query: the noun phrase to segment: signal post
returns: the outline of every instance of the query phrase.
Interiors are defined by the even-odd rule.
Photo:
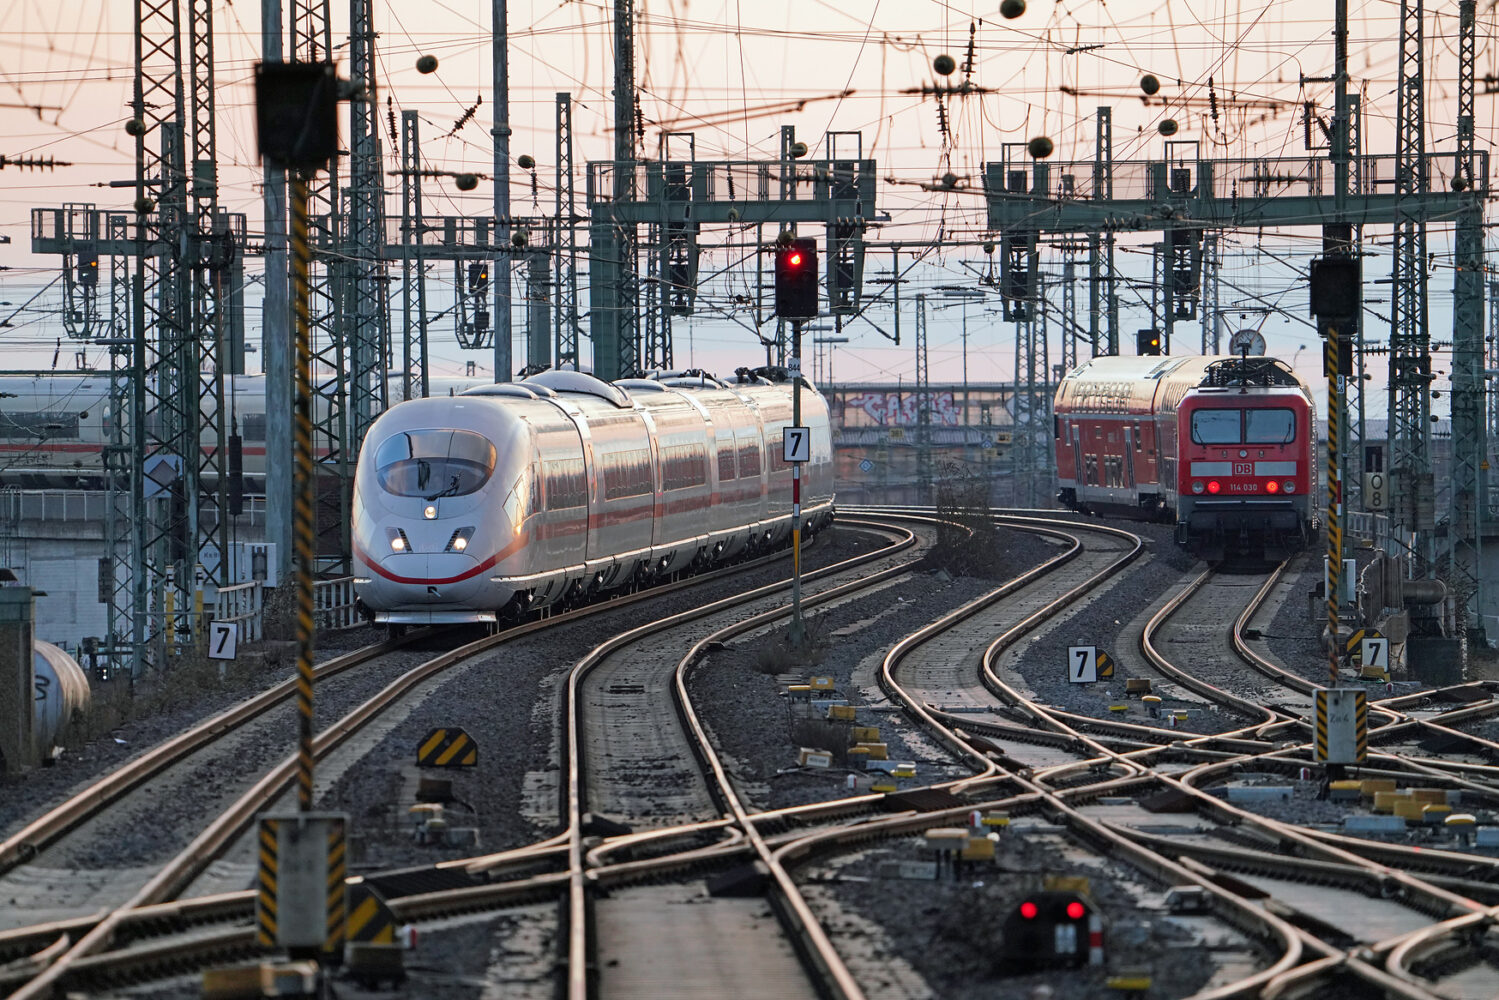
[[[1359,261],[1352,253],[1350,240],[1334,241],[1334,251],[1312,261],[1310,272],[1310,305],[1325,340],[1324,372],[1327,380],[1327,505],[1325,515],[1327,572],[1326,583],[1328,686],[1315,692],[1315,760],[1327,765],[1329,781],[1340,775],[1343,765],[1363,761],[1367,742],[1366,693],[1361,689],[1339,688],[1341,649],[1339,630],[1341,620],[1343,495],[1340,456],[1344,404],[1342,379],[1351,367],[1351,337],[1361,309],[1361,270]]]
[[[817,263],[817,244],[815,239],[794,237],[788,231],[781,234],[775,254],[775,309],[777,316],[791,320],[793,329],[792,351],[788,366],[793,385],[793,409],[792,426],[783,433],[783,458],[792,466],[792,533],[793,551],[792,618],[788,640],[793,647],[800,647],[806,639],[801,610],[801,472],[803,464],[810,459],[810,434],[802,424],[800,393],[802,379],[800,354],[803,322],[818,316]]]

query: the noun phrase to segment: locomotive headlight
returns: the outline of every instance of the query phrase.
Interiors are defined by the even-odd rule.
[[[465,551],[475,529],[472,525],[455,530],[448,541],[445,551],[460,552]]]
[[[1200,481],[1193,481],[1191,485],[1191,489],[1194,494],[1202,494],[1204,491],[1204,484]]]
[[[433,504],[429,504],[424,508],[423,513],[424,518],[430,520],[436,519],[437,515],[437,507]]]
[[[1283,493],[1290,494],[1295,493],[1295,481],[1287,480],[1282,485]]]
[[[409,542],[403,530],[399,528],[389,528],[388,533],[390,547],[393,552],[402,552],[410,550]]]

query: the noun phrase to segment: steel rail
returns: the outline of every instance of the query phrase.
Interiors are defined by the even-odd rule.
[[[171,860],[124,904],[110,912],[37,976],[14,993],[9,1000],[37,1000],[50,995],[75,962],[108,948],[115,933],[136,909],[166,900],[187,885],[264,807],[288,787],[296,774],[297,758],[294,754],[260,779]],[[743,571],[746,565],[759,565],[785,557],[779,552],[745,564],[739,564],[522,624],[449,651],[410,670],[318,735],[314,743],[315,758],[321,759],[418,684],[460,662],[522,636]]]
[[[766,586],[638,626],[609,639],[586,654],[569,671],[565,692],[563,756],[567,779],[563,789],[562,809],[569,835],[566,916],[566,995],[572,1000],[586,1000],[590,996],[588,910],[590,887],[582,833],[586,791],[585,757],[582,744],[582,682],[595,667],[616,650],[640,638],[783,591],[786,585],[780,583]],[[906,529],[904,538],[894,544],[802,575],[803,581],[820,579],[915,546],[917,537]],[[915,561],[899,564],[848,586],[864,586],[908,572]],[[804,607],[819,598],[803,596]]]

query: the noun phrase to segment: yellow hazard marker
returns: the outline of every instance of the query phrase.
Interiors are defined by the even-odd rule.
[[[455,727],[446,727],[432,729],[418,745],[416,764],[425,767],[471,767],[477,765],[478,753],[477,743],[462,729]]]
[[[348,939],[351,942],[395,945],[398,921],[380,894],[365,881],[350,883],[347,890],[348,908]]]
[[[810,679],[810,689],[818,691],[832,691],[835,687],[835,682],[833,676],[815,676]]]
[[[1129,704],[1113,704],[1108,707],[1109,711],[1113,713],[1127,713],[1129,710]]]
[[[827,719],[831,721],[845,721],[852,722],[855,718],[855,710],[854,706],[846,705],[829,705],[827,711]]]

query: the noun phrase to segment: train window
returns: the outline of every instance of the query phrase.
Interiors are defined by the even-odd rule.
[[[1199,444],[1237,444],[1241,442],[1241,410],[1206,409],[1193,412],[1191,422],[1192,440]]]
[[[266,415],[262,413],[245,413],[240,418],[244,440],[248,442],[264,442],[266,438]]]
[[[0,439],[40,441],[63,439],[77,439],[79,435],[79,416],[75,413],[41,411],[37,412],[0,412]]]
[[[496,450],[488,440],[478,433],[462,430],[423,430],[399,433],[383,442],[376,453],[376,474],[382,488],[395,495],[423,497],[428,500],[470,494],[481,488],[493,472],[496,461]]]
[[[731,444],[723,444],[718,447],[718,476],[721,483],[728,482],[737,478],[735,467],[735,451]]]
[[[606,456],[603,468],[605,495],[608,500],[644,495],[652,492],[652,487],[649,451],[642,449],[616,453]]]
[[[663,448],[664,488],[668,490],[700,486],[706,483],[706,453],[703,447],[696,445],[680,445]]]
[[[1245,411],[1245,443],[1258,444],[1280,444],[1289,443],[1295,439],[1295,421],[1292,409],[1275,409],[1250,409]]]
[[[739,445],[737,462],[740,478],[757,478],[761,475],[760,446],[755,441]]]
[[[582,459],[544,461],[546,483],[547,505],[549,511],[579,507],[587,505],[587,483]]]

